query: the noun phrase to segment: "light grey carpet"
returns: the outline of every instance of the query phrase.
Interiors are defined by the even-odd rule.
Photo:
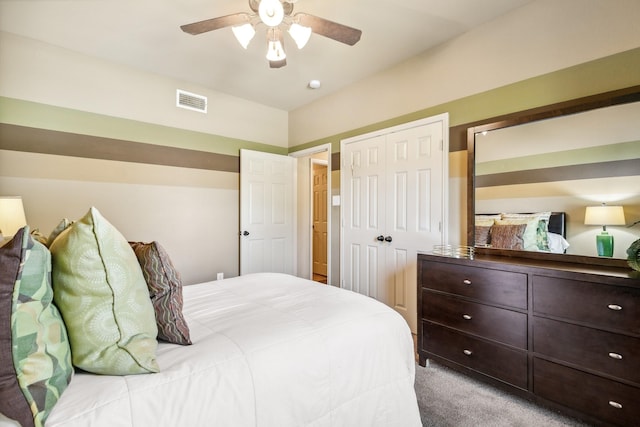
[[[583,427],[588,425],[574,419],[566,417],[536,405],[528,401],[456,372],[430,360],[429,366],[424,368],[416,364],[416,377],[415,386],[423,427],[477,427],[481,426],[502,427],[527,427],[531,426],[558,427],[564,426]]]

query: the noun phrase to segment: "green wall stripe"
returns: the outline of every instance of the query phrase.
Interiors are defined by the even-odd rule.
[[[443,113],[449,112],[449,124],[452,130],[462,125],[455,138],[450,134],[450,152],[466,150],[466,123],[477,121],[515,112],[615,90],[640,85],[640,47],[627,51],[518,82],[397,117],[289,148],[289,152],[297,151],[323,144],[332,143],[332,152],[340,151],[340,140],[351,137]],[[469,73],[474,72],[470,66]]]
[[[287,154],[287,148],[216,135],[110,116],[11,98],[5,97],[0,97],[0,122],[28,127],[44,129],[150,144],[177,147],[214,153],[239,156],[239,149],[248,149],[279,154]]]
[[[482,175],[501,173],[522,170],[541,169],[545,168],[594,163],[609,162],[620,160],[636,159],[640,158],[640,141],[633,141],[606,145],[534,155],[511,158],[485,162],[477,162],[475,167],[476,177]]]

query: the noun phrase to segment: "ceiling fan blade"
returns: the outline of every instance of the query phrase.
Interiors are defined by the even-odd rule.
[[[180,28],[185,32],[194,35],[196,35],[222,28],[233,26],[249,22],[250,19],[250,15],[246,13],[238,13],[219,17],[205,20],[189,24],[182,25]]]
[[[269,61],[269,64],[270,68],[280,68],[286,65],[286,58],[278,61]]]
[[[314,33],[315,33],[352,46],[360,40],[362,31],[357,29],[318,17],[304,13],[298,13],[294,15],[294,22],[296,22],[303,26],[310,27]]]

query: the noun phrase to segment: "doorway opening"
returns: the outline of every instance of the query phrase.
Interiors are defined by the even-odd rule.
[[[331,143],[314,147],[289,154],[297,159],[297,230],[297,271],[299,276],[327,284],[332,284],[331,259],[332,212],[331,207]]]
[[[317,159],[312,157],[311,162],[311,207],[312,235],[311,239],[312,257],[312,280],[327,284],[328,264],[328,249],[327,240],[330,229],[328,227],[328,200],[327,193],[331,189],[327,187],[328,177],[328,169],[326,160]]]

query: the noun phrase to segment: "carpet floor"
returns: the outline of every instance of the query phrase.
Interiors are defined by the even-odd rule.
[[[587,424],[533,404],[533,403],[461,374],[432,361],[426,369],[416,364],[416,377],[415,386],[423,427],[527,427],[531,426],[558,427],[587,427]]]

